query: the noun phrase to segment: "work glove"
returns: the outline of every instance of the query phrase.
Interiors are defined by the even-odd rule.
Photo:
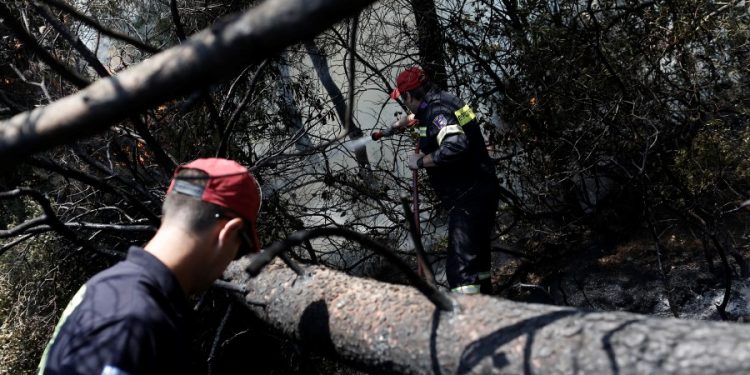
[[[416,119],[414,114],[410,114],[402,117],[392,124],[392,128],[398,129],[398,130],[402,131],[415,125],[419,123],[420,122]]]
[[[421,153],[410,154],[407,160],[407,165],[410,169],[415,170],[416,170],[420,169],[419,162],[425,155],[424,154],[420,152]]]

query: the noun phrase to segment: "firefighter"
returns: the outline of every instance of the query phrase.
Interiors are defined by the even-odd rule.
[[[409,156],[407,163],[412,170],[425,169],[431,185],[448,214],[448,242],[446,270],[448,284],[452,291],[465,294],[490,293],[492,288],[490,277],[491,259],[490,255],[491,239],[499,197],[499,186],[493,161],[489,156],[475,114],[467,104],[455,96],[433,87],[420,67],[411,67],[400,73],[396,80],[396,87],[391,94],[391,99],[400,98],[417,121],[419,152]],[[395,126],[405,126],[409,121],[398,121]]]
[[[186,296],[206,289],[219,277],[233,258],[248,251],[260,251],[255,225],[261,202],[261,194],[258,183],[246,168],[231,160],[211,158],[197,160],[177,168],[162,207],[162,224],[154,236],[144,247],[132,246],[125,260],[91,278],[74,296],[63,313],[39,365],[39,374],[105,374],[109,375],[148,374],[183,374],[192,373],[187,329],[188,319],[192,311]]]

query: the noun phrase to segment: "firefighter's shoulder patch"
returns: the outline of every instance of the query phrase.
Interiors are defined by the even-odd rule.
[[[445,115],[441,114],[440,114],[433,118],[433,123],[438,129],[442,129],[443,128],[448,124],[448,120]]]

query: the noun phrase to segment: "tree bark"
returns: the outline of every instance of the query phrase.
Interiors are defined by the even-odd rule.
[[[518,303],[486,296],[451,295],[459,307],[450,313],[440,312],[413,288],[351,277],[322,267],[309,267],[305,276],[298,276],[279,262],[273,263],[252,280],[245,271],[250,259],[244,258],[231,264],[225,274],[233,283],[247,288],[243,300],[245,306],[270,325],[306,345],[367,370],[382,372],[433,374],[502,373],[516,374],[521,373],[668,373],[691,374],[720,373],[748,373],[750,369],[750,327],[729,323],[661,319],[620,312],[594,313],[547,305]]]
[[[269,0],[243,14],[219,23],[193,37],[184,43],[156,55],[116,76],[99,80],[78,93],[63,98],[47,106],[17,115],[0,123],[0,158],[24,156],[106,130],[113,123],[165,101],[182,96],[237,73],[248,64],[257,63],[291,45],[318,33],[335,23],[357,12],[375,0]]]
[[[447,76],[445,60],[443,28],[441,26],[438,18],[434,0],[411,0],[411,3],[415,18],[417,31],[417,45],[422,66],[432,82],[442,89],[447,89]]]

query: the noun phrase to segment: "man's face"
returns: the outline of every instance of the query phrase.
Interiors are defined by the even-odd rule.
[[[412,95],[409,93],[404,93],[402,97],[404,103],[407,107],[411,113],[415,113],[416,114],[418,110],[421,103],[421,100],[417,99]]]

